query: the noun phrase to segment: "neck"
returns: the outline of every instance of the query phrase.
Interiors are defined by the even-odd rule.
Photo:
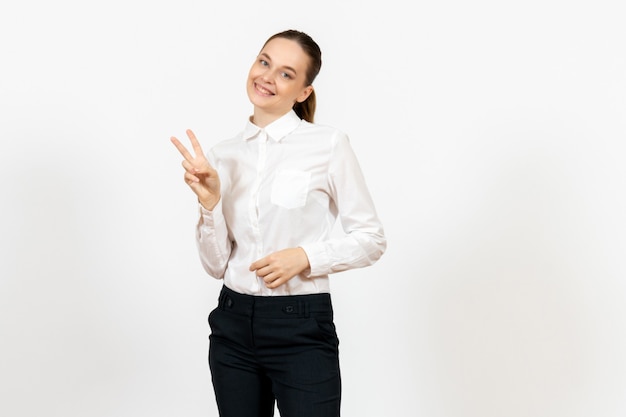
[[[250,118],[250,121],[258,127],[263,128],[270,124],[284,115],[285,114],[280,114],[268,113],[255,108],[253,114]]]

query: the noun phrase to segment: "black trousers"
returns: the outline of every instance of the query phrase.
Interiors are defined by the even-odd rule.
[[[209,355],[210,370],[218,408],[221,417],[273,417],[275,400],[282,417],[340,417],[341,384],[338,353],[338,340],[335,329],[330,294],[265,297],[242,295],[223,286],[219,299],[218,307],[209,314],[209,322],[211,329]]]

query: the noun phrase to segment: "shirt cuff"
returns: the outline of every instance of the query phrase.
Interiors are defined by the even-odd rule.
[[[309,270],[305,272],[307,278],[327,275],[329,273],[330,263],[330,259],[328,255],[324,244],[319,242],[317,243],[313,243],[301,245],[300,246],[305,252],[308,258],[310,267]]]
[[[222,208],[222,200],[221,198],[213,209],[214,210],[207,210],[202,204],[198,204],[200,217],[201,217],[201,222],[203,226],[214,228],[216,224],[225,223]]]

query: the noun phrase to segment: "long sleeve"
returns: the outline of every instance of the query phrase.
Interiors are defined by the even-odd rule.
[[[232,244],[228,236],[228,231],[222,209],[222,201],[221,199],[211,212],[199,205],[200,217],[196,229],[196,240],[200,258],[202,265],[208,274],[217,279],[223,279],[232,248]]]
[[[319,242],[314,242],[302,245],[309,259],[310,267],[309,277],[320,276],[355,268],[365,267],[373,264],[381,257],[386,248],[386,240],[381,222],[378,217],[360,166],[346,135],[340,133],[336,136],[336,140],[329,162],[329,181],[332,199],[336,207],[339,221],[345,233],[343,237],[333,238]]]

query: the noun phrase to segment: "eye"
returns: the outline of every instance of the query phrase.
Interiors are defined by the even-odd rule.
[[[270,65],[269,64],[266,60],[262,59],[260,59],[259,62],[261,65],[266,67]]]
[[[282,78],[288,79],[292,79],[293,78],[290,73],[285,72],[283,72],[280,74]]]

